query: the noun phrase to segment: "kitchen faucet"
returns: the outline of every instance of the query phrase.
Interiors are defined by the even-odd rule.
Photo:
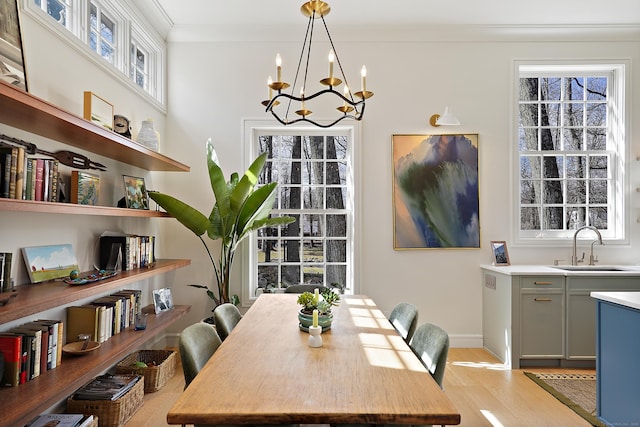
[[[573,250],[571,262],[573,266],[577,266],[579,262],[582,262],[582,259],[578,260],[577,255],[577,236],[582,230],[589,229],[593,231],[597,234],[597,240],[600,245],[604,245],[601,234],[597,228],[593,226],[584,226],[577,229],[574,234],[573,239]],[[595,265],[595,260],[593,254],[593,246],[594,241],[591,246],[591,250],[590,259],[589,265]]]

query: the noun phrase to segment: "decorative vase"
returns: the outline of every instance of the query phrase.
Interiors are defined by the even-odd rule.
[[[298,314],[299,324],[299,328],[307,333],[309,331],[309,327],[313,325],[313,314],[304,313],[301,309]],[[318,315],[318,326],[322,327],[322,333],[330,329],[333,317],[333,313]]]
[[[159,141],[158,135],[154,129],[152,119],[147,120],[142,122],[142,126],[140,131],[137,136],[137,142],[155,151],[158,151]]]

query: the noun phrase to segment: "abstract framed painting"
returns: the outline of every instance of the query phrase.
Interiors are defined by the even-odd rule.
[[[457,134],[409,135],[393,134],[392,139],[394,250],[449,248],[480,248],[479,196],[478,177],[478,134]]]

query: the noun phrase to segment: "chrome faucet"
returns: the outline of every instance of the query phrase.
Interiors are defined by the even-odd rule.
[[[583,230],[588,229],[594,231],[597,235],[597,240],[600,245],[604,245],[601,234],[597,228],[593,226],[584,226],[577,229],[574,234],[573,239],[573,249],[571,262],[573,266],[576,266],[578,263],[583,261],[584,255],[582,259],[578,260],[577,255],[577,237],[579,233]],[[590,260],[589,265],[595,265],[595,259],[593,253],[593,248],[595,241],[591,245],[591,249]]]

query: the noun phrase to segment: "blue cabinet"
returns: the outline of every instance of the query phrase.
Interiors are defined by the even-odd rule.
[[[623,305],[598,299],[597,306],[596,352],[597,388],[597,415],[601,420],[609,425],[637,425],[640,421],[640,405],[637,404],[640,394],[640,310]]]

